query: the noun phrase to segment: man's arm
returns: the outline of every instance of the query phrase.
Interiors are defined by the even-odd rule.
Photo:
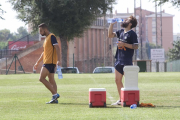
[[[118,22],[114,22],[116,23],[111,23],[108,30],[108,37],[111,38],[116,37],[116,33],[113,32],[113,25]]]
[[[58,59],[57,63],[60,67],[60,52],[59,45],[58,44],[54,45],[54,46],[56,50]]]
[[[132,49],[138,49],[138,44],[134,43],[136,44],[130,44],[119,41],[118,41],[117,45],[119,46],[117,47],[124,47],[122,46]]]
[[[58,65],[60,66],[60,51],[58,43],[56,37],[53,35],[51,35],[51,42],[53,46],[54,47],[55,47],[57,54],[58,59],[57,64]]]
[[[124,43],[124,46],[131,49],[138,49],[138,44],[132,44]]]
[[[43,53],[44,53],[43,51],[40,57],[37,61],[35,65],[34,64],[34,69],[37,69],[38,64],[43,60]]]

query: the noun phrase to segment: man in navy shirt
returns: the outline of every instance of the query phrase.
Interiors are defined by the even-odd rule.
[[[111,23],[108,30],[108,37],[111,38],[116,37],[118,38],[116,54],[115,55],[116,60],[115,63],[115,80],[117,87],[119,95],[119,100],[111,105],[121,105],[121,89],[123,86],[122,82],[122,78],[124,73],[123,71],[123,67],[126,65],[132,65],[132,58],[134,53],[134,49],[138,49],[138,45],[137,34],[131,29],[137,26],[137,21],[135,17],[131,16],[125,20],[121,25],[124,29],[119,30],[115,32],[113,32],[113,25],[117,23],[118,22]]]

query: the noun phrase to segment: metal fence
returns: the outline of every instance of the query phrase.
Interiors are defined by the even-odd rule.
[[[9,58],[13,56],[17,53],[21,51],[31,45],[33,45],[33,43],[31,42],[38,41],[39,41],[39,35],[38,33],[36,34],[30,34],[23,37],[17,40],[11,41],[9,41],[7,46],[6,46],[2,49],[0,49],[0,59],[7,58]]]
[[[176,60],[174,61],[168,62],[167,65],[167,71],[170,72],[180,72],[180,60]]]
[[[77,67],[79,69],[80,73],[92,73],[95,68],[98,67],[110,66],[114,66],[114,60],[115,62],[114,56],[111,55],[113,54],[105,56],[100,55],[96,56],[76,56],[72,54],[69,57],[69,59],[68,66],[73,67]]]
[[[151,62],[151,72],[167,72],[167,62]]]
[[[75,56],[73,54],[69,54],[68,59],[68,66],[73,67],[73,66],[78,68],[81,73],[92,73],[93,71],[96,67],[109,66],[114,66],[115,59],[114,58],[115,50],[117,49],[114,49],[114,50],[107,53],[106,56],[100,55],[93,56],[92,54],[86,55],[88,54],[82,54],[82,53]],[[5,66],[4,65],[6,64],[6,60],[11,59],[14,55],[23,50],[24,49],[18,49],[20,50],[14,49],[16,50],[10,49],[8,49],[10,45],[12,45],[17,42],[22,41],[26,42],[27,44],[31,42],[32,41],[37,41],[39,40],[39,36],[38,34],[36,35],[29,35],[22,38],[16,41],[14,41],[5,48],[7,49],[0,50],[0,66],[3,66],[5,67],[0,67],[2,72],[2,70],[5,70],[11,66],[9,64]],[[151,62],[146,64],[146,70],[143,72],[179,72],[180,70],[180,60],[176,60],[178,61],[166,62]],[[29,54],[22,58],[18,56],[17,57],[19,58],[22,65],[20,65],[17,61],[17,63],[16,68],[14,62],[11,67],[10,70],[11,72],[11,69],[13,74],[15,70],[15,67],[17,70],[22,72],[22,68],[21,70],[22,66],[26,73],[31,72],[32,74],[33,70],[32,69],[37,60],[42,52],[41,48],[40,51],[33,52]],[[149,55],[145,48],[142,49],[143,53],[142,56],[144,57],[141,57],[141,51],[140,49],[135,52],[134,59],[140,59],[142,58],[148,61],[150,61],[149,59]],[[37,68],[37,73],[39,73],[42,65],[42,63],[40,63],[38,69]],[[12,59],[10,62],[11,63]]]
[[[20,56],[15,57],[14,56],[25,49],[33,45],[38,42],[39,42],[39,35],[38,33],[36,34],[30,34],[19,39],[14,41],[9,41],[7,46],[6,46],[2,49],[0,49],[0,74],[6,74],[6,72],[9,68],[9,72],[12,73],[16,73],[16,69],[18,72],[19,70],[21,74],[22,72],[22,66],[26,63],[31,63],[32,60],[30,59],[26,59],[26,62],[24,62],[23,58],[22,60],[19,61],[23,61],[23,65],[20,64],[18,60],[20,60],[15,58],[17,58]],[[15,62],[17,59],[17,66],[16,66]],[[14,61],[13,61],[13,57],[14,59]],[[12,60],[13,62],[13,64],[12,62],[11,64]],[[12,64],[12,67],[11,65]]]

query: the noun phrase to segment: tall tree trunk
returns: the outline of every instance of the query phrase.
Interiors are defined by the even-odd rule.
[[[67,67],[67,54],[68,48],[67,41],[67,37],[61,37],[60,40],[61,40],[61,44],[62,56],[62,67]]]

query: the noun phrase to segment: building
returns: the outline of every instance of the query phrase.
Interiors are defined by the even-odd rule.
[[[163,10],[161,15],[161,13],[157,13],[157,19],[156,21],[156,16],[155,12],[153,12],[145,10],[138,8],[136,8],[136,15],[138,19],[139,23],[137,27],[136,26],[136,31],[139,37],[139,41],[141,42],[141,39],[144,46],[146,42],[150,43],[155,44],[155,45],[160,46],[165,49],[166,53],[169,49],[170,48],[172,48],[173,36],[173,15],[164,12],[166,11]]]
[[[73,62],[75,66],[79,68],[80,72],[88,73],[92,73],[95,67],[108,66],[114,66],[114,60],[115,52],[117,47],[116,42],[117,42],[117,38],[115,38],[111,39],[107,37],[108,31],[109,23],[107,23],[107,19],[111,18],[112,17],[112,14],[101,18],[99,18],[95,21],[93,23],[87,31],[85,31],[82,38],[74,38],[74,40],[73,41],[69,43],[69,55],[68,53],[69,59],[69,66],[73,66]],[[116,12],[113,16],[115,18],[120,18],[125,20],[125,19],[131,15],[134,15],[131,13],[118,13]],[[119,23],[113,27],[114,32],[120,29],[120,23]],[[73,60],[73,56],[74,54],[74,58]],[[105,22],[104,20],[105,18]]]
[[[107,35],[109,24],[107,23],[107,19],[112,17],[115,18],[120,18],[124,20],[131,15],[134,15],[134,13],[129,13],[127,8],[127,13],[119,13],[115,12],[115,14],[111,14],[104,17],[99,18],[95,21],[93,23],[89,28],[88,30],[84,32],[82,37],[80,38],[75,38],[69,42],[68,42],[67,65],[69,67],[78,67],[79,71],[82,73],[92,73],[95,67],[106,66],[114,66],[114,60],[115,52],[117,48],[116,41],[117,43],[117,38],[115,38],[111,39],[107,37]],[[169,48],[172,48],[173,36],[173,15],[168,14],[163,11],[162,16],[162,26],[161,23],[161,18],[160,14],[157,14],[157,24],[156,23],[156,14],[153,12],[145,10],[138,8],[136,8],[136,17],[138,21],[138,25],[137,26],[134,30],[137,34],[139,43],[141,48],[141,44],[142,42],[143,52],[143,56],[148,56],[146,50],[147,49],[145,45],[147,43],[157,44],[157,45],[161,46],[161,39],[162,41],[162,46],[167,52]],[[23,67],[26,71],[31,72],[33,66],[42,52],[43,50],[41,46],[41,48],[37,47],[37,50],[31,53],[29,53],[20,59],[21,62],[22,60]],[[115,33],[115,31],[121,29],[120,24],[120,23],[116,24],[113,29]],[[45,38],[41,36],[40,35],[39,40],[40,42]],[[140,58],[138,52],[134,54],[139,58]],[[62,40],[58,39],[59,43],[59,46],[61,46],[61,41]],[[39,72],[40,71],[41,65],[40,65],[37,72]],[[149,59],[146,57],[142,58],[145,59]],[[161,25],[162,27],[162,33],[161,30]],[[156,30],[156,25],[157,25],[157,29]],[[157,37],[157,41],[156,43],[156,39]],[[133,59],[136,60],[136,58]],[[28,64],[25,63],[30,63]]]

